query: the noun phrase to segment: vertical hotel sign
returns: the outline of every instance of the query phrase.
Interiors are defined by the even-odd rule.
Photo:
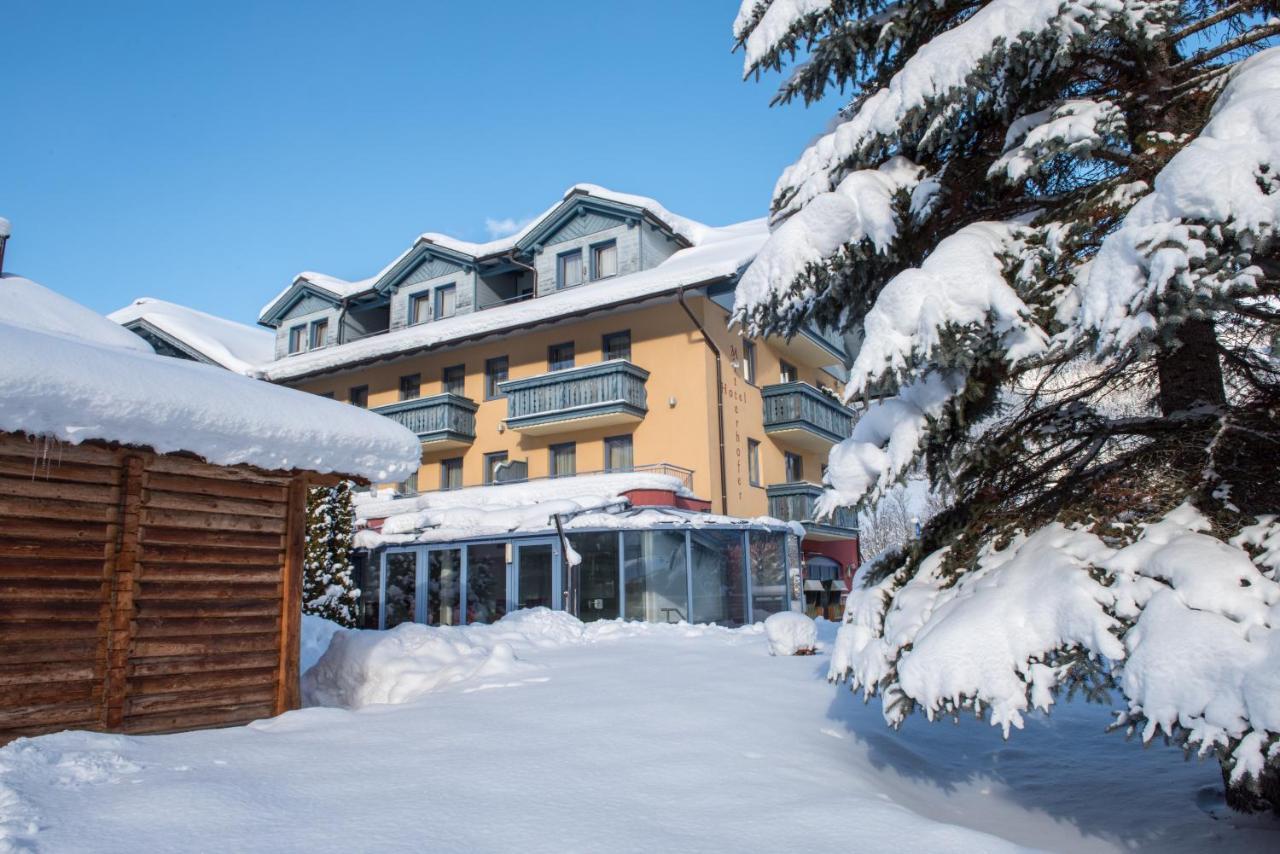
[[[720,391],[725,401],[734,450],[734,469],[733,483],[739,503],[745,502],[746,470],[747,462],[744,458],[746,443],[742,435],[741,408],[746,401],[746,393],[742,387],[738,367],[743,357],[737,342],[730,345],[730,363],[732,369],[729,373],[730,380],[722,382]]]

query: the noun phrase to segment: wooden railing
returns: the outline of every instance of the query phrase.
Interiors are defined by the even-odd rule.
[[[372,411],[390,418],[414,432],[425,441],[435,438],[452,438],[460,440],[473,440],[475,436],[475,413],[478,405],[467,397],[449,393],[435,395],[408,400],[373,408]]]
[[[854,413],[837,402],[834,398],[806,383],[793,382],[766,386],[761,389],[764,408],[764,425],[766,430],[803,428],[818,433],[833,442],[839,442],[847,438],[852,432]]]
[[[499,387],[506,396],[508,407],[507,422],[516,429],[523,424],[543,423],[563,419],[583,418],[598,413],[618,411],[642,417],[647,411],[646,381],[649,373],[626,360],[613,360],[502,382]]]
[[[824,491],[822,486],[806,482],[791,483],[772,485],[767,488],[769,515],[784,521],[795,521],[815,524],[826,527],[854,530],[858,527],[856,513],[850,508],[839,508],[831,518],[818,521],[814,520],[814,504]]]

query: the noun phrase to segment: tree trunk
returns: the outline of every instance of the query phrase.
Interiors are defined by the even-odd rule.
[[[1177,332],[1174,346],[1164,351],[1158,358],[1159,380],[1159,401],[1162,414],[1166,416],[1201,405],[1224,406],[1226,402],[1223,379],[1216,338],[1212,320],[1192,319],[1182,323]]]

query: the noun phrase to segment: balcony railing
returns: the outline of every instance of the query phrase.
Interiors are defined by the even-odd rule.
[[[508,402],[507,427],[536,434],[639,421],[647,414],[646,381],[650,373],[625,360],[613,360],[541,374],[533,377],[505,381],[499,385]]]
[[[850,508],[839,508],[831,518],[820,521],[814,521],[814,504],[824,491],[822,486],[806,482],[796,482],[768,486],[766,490],[769,507],[769,515],[784,521],[802,522],[811,533],[851,536],[857,532],[857,514]]]
[[[467,397],[449,393],[444,393],[427,397],[416,398],[374,408],[370,410],[393,419],[415,433],[424,444],[436,444],[442,447],[470,445],[475,439],[475,413],[478,405]]]
[[[854,413],[838,403],[827,394],[805,383],[793,382],[766,386],[762,390],[765,432],[792,437],[797,445],[815,450],[822,450],[847,438],[852,432]]]

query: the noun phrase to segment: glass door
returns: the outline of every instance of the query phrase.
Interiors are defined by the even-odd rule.
[[[515,548],[515,608],[546,607],[560,611],[563,607],[560,565],[560,546],[554,540],[519,544]]]
[[[416,550],[385,552],[383,556],[383,589],[382,628],[389,629],[401,623],[415,621],[417,614],[418,569],[418,554]]]
[[[462,553],[460,548],[432,548],[427,551],[426,568],[426,584],[425,621],[428,625],[451,626],[461,624],[461,603]]]

